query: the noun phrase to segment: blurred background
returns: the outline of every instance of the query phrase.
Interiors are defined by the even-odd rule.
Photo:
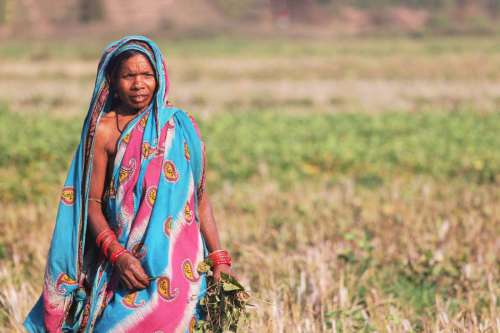
[[[237,274],[252,293],[255,306],[240,330],[247,332],[500,332],[500,190],[500,43],[500,1],[494,0],[271,0],[141,0],[0,0],[0,332],[22,331],[21,322],[41,291],[45,262],[62,185],[76,145],[91,96],[99,57],[106,44],[128,34],[145,34],[155,40],[165,53],[171,81],[170,101],[198,119],[208,152],[208,191],[212,199],[223,242],[233,255]]]
[[[286,30],[293,30],[300,26],[299,34],[306,35],[306,31],[319,35],[332,36],[340,33],[344,34],[393,32],[397,34],[434,32],[450,34],[467,33],[492,33],[498,30],[499,25],[496,19],[500,10],[500,2],[496,0],[302,0],[189,0],[185,1],[163,0],[133,0],[125,2],[116,0],[1,0],[0,5],[0,18],[1,30],[4,35],[70,36],[74,32],[92,31],[98,34],[127,31],[154,32],[173,34],[186,33],[192,36],[207,36],[226,33],[229,28],[231,32],[270,33],[277,27]]]

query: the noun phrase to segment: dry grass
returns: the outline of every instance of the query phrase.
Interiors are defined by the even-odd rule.
[[[443,187],[424,182],[399,183],[396,179],[391,186],[373,192],[364,190],[358,191],[348,180],[339,186],[314,189],[301,188],[290,193],[278,193],[270,187],[260,190],[258,199],[253,192],[234,192],[226,198],[236,197],[257,210],[251,214],[245,213],[223,200],[221,210],[230,212],[228,216],[221,215],[225,229],[231,236],[230,244],[241,253],[240,262],[242,272],[259,291],[257,296],[271,303],[260,302],[261,308],[256,313],[256,318],[265,318],[252,323],[252,331],[262,331],[267,327],[276,332],[305,332],[336,331],[351,332],[370,328],[377,331],[412,331],[421,329],[425,331],[449,331],[453,329],[465,332],[494,332],[498,330],[498,308],[495,300],[499,290],[498,260],[495,255],[499,250],[499,197],[494,188],[471,189],[461,185]],[[245,225],[245,235],[237,233]],[[429,299],[420,299],[427,291]]]
[[[209,147],[214,169],[207,174],[212,185],[209,189],[223,240],[234,256],[235,270],[247,287],[253,290],[255,308],[242,328],[242,332],[500,332],[500,192],[498,191],[498,154],[493,133],[495,127],[482,123],[487,141],[476,135],[460,135],[460,131],[470,131],[474,116],[459,118],[443,132],[450,136],[450,155],[436,156],[436,165],[449,167],[451,155],[456,157],[459,139],[465,140],[463,158],[455,160],[479,174],[489,163],[487,182],[447,175],[447,167],[435,174],[410,173],[412,155],[397,145],[406,143],[426,162],[429,155],[447,150],[446,138],[439,140],[439,149],[432,150],[429,142],[440,130],[435,119],[424,119],[432,128],[430,139],[415,131],[408,135],[396,133],[407,118],[396,120],[390,136],[382,136],[370,126],[381,126],[397,117],[389,115],[367,124],[353,115],[351,126],[344,119],[339,137],[326,135],[323,121],[309,121],[316,113],[360,112],[386,115],[386,111],[426,111],[432,113],[466,108],[480,113],[496,112],[500,102],[500,60],[495,40],[449,39],[434,40],[262,41],[173,42],[170,60],[173,102],[205,119],[205,126],[215,132],[204,134],[224,148]],[[38,114],[49,114],[49,120],[32,127],[13,123],[19,127],[33,128],[36,140],[23,139],[23,145],[37,149],[43,161],[30,161],[39,175],[29,178],[38,184],[23,184],[22,187],[36,190],[36,200],[31,195],[14,199],[20,192],[0,203],[0,332],[21,332],[21,321],[41,293],[43,270],[56,211],[59,186],[63,177],[61,161],[71,158],[67,142],[58,154],[47,152],[43,143],[50,146],[65,129],[77,131],[79,118],[86,111],[99,49],[68,43],[67,46],[51,49],[39,43],[27,48],[20,47],[20,43],[0,46],[0,100],[22,116],[10,118],[20,122],[41,122]],[[383,152],[405,157],[397,163],[409,163],[384,169],[376,150],[357,164],[359,150],[379,147],[369,137],[384,141],[390,149]],[[338,167],[324,149],[316,149],[326,137],[341,144],[343,138],[354,145],[335,151],[342,159],[352,159],[352,170],[335,170]],[[284,148],[293,153],[295,148],[316,150],[321,156],[305,156],[318,165],[300,165],[304,170],[294,170],[299,162],[282,154],[262,156]],[[2,195],[12,179],[21,181],[24,169],[1,158]],[[256,120],[270,127],[263,131],[256,127],[241,126],[252,117],[245,110],[279,109]],[[285,118],[299,112],[311,128],[311,134],[297,127],[297,122],[272,121],[277,113]],[[356,175],[384,170],[382,182],[360,184]],[[232,148],[220,133],[226,126],[235,125],[239,132],[231,136],[235,143]],[[258,176],[246,179],[249,155],[256,156]],[[7,150],[23,161],[25,146]],[[282,173],[294,176],[277,180],[275,167],[289,168]],[[224,158],[234,158],[241,170],[224,164]],[[360,140],[352,139],[353,133],[368,133]],[[234,180],[220,181],[221,175],[234,175]],[[329,162],[329,174],[317,166]],[[252,138],[252,133],[261,135],[267,142]],[[8,138],[0,136],[2,147],[6,147]],[[62,122],[49,126],[52,118]],[[230,153],[226,149],[238,150],[240,155]],[[50,182],[43,178],[49,169]],[[248,142],[260,145],[248,149]],[[224,114],[243,114],[224,118]]]
[[[500,103],[500,64],[499,49],[493,39],[442,38],[438,39],[389,39],[302,41],[242,41],[238,40],[174,41],[164,43],[172,82],[171,97],[174,103],[206,115],[225,110],[237,110],[248,107],[284,106],[291,110],[309,107],[325,112],[357,111],[362,112],[378,112],[388,110],[425,110],[437,107],[454,108],[465,105],[482,110],[496,110]],[[9,103],[13,109],[25,112],[44,112],[75,115],[85,111],[91,91],[101,45],[83,41],[77,48],[74,42],[35,44],[24,49],[12,42],[0,48],[0,77],[0,99]]]
[[[358,188],[348,178],[334,186],[323,185],[318,187],[301,186],[285,193],[272,183],[235,187],[228,185],[212,195],[224,242],[235,256],[235,270],[254,291],[255,308],[246,327],[248,332],[350,332],[362,330],[384,332],[499,332],[497,296],[500,292],[497,254],[500,250],[499,234],[500,198],[496,186],[474,186],[464,183],[440,185],[424,180],[401,181],[396,178],[392,183],[375,191]],[[2,316],[5,330],[19,329],[19,322],[38,296],[55,206],[4,205],[0,243],[6,244],[9,255],[0,273]]]

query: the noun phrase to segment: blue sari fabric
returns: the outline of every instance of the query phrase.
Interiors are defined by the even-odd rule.
[[[199,316],[197,305],[206,287],[205,275],[197,273],[196,268],[206,254],[206,248],[199,228],[198,203],[204,187],[205,153],[199,130],[192,116],[167,104],[168,78],[164,58],[155,43],[142,36],[128,36],[111,44],[106,48],[99,64],[93,95],[83,127],[80,141],[69,170],[62,193],[47,262],[42,296],[26,319],[24,325],[29,332],[179,332],[192,331]],[[117,274],[96,248],[94,236],[87,229],[87,208],[95,132],[102,115],[110,111],[112,101],[106,70],[113,58],[127,50],[135,50],[147,56],[155,71],[157,87],[153,101],[129,123],[118,141],[111,182],[105,199],[105,215],[119,242],[139,259],[145,271],[152,279],[149,288],[132,293],[120,285]]]

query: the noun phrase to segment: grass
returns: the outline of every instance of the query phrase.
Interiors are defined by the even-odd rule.
[[[499,332],[500,283],[498,236],[500,232],[500,195],[498,188],[500,169],[500,115],[497,111],[498,49],[494,41],[485,38],[421,39],[344,39],[336,41],[242,40],[221,39],[192,41],[174,40],[159,43],[171,51],[172,99],[197,117],[208,148],[208,192],[211,196],[222,239],[234,257],[235,271],[253,292],[255,307],[248,322],[242,325],[242,332]],[[8,84],[0,81],[0,221],[0,331],[21,331],[21,321],[38,297],[61,184],[78,141],[99,51],[105,43],[62,41],[24,43],[10,41],[0,46],[0,75],[8,75]]]
[[[235,114],[222,114],[210,120],[205,129],[208,145],[216,148],[208,155],[216,172],[212,174],[216,180],[245,181],[253,177],[261,178],[270,177],[281,184],[294,183],[304,179],[332,180],[341,176],[349,176],[366,185],[387,181],[395,175],[411,177],[425,174],[443,180],[462,177],[474,182],[495,182],[500,168],[500,155],[490,149],[500,143],[496,134],[500,129],[500,118],[498,113],[480,114],[473,112],[434,112],[413,114],[403,113],[386,113],[374,115],[341,113],[337,114],[323,114],[305,113],[292,116],[283,112],[264,112],[257,111]]]
[[[200,123],[208,146],[209,172],[209,187],[214,195],[226,241],[237,257],[238,269],[264,304],[251,326],[259,329],[277,324],[265,316],[267,301],[271,300],[292,318],[283,319],[282,326],[301,325],[303,311],[317,330],[337,324],[339,331],[363,330],[370,332],[381,328],[379,320],[390,327],[402,327],[404,319],[415,331],[429,329],[432,322],[439,321],[436,299],[443,299],[453,305],[447,315],[462,316],[476,315],[491,321],[488,310],[492,306],[488,289],[499,285],[488,286],[488,274],[498,277],[493,256],[498,225],[494,212],[499,210],[497,188],[500,155],[490,148],[498,145],[498,113],[461,112],[355,114],[289,114],[273,111],[253,112],[219,114]],[[0,113],[2,130],[0,170],[4,176],[0,193],[8,216],[0,247],[10,270],[18,271],[15,279],[4,277],[4,283],[13,288],[39,285],[44,257],[37,261],[33,252],[45,253],[54,210],[55,197],[78,139],[79,119],[19,115],[5,110]],[[36,236],[31,228],[37,221],[36,217],[17,232],[23,213],[14,212],[27,205],[39,213],[47,232],[41,245],[12,242],[25,230],[29,240]],[[372,313],[370,296],[378,299],[390,313]],[[265,261],[273,268],[270,274],[261,274],[253,255]],[[465,271],[469,266],[478,271],[467,278]],[[35,266],[39,269],[32,279],[25,280]],[[32,249],[21,255],[21,243]],[[346,290],[349,298],[335,300]],[[465,295],[475,295],[472,306]],[[309,265],[309,257],[317,257],[315,264]],[[327,288],[319,296],[317,288]],[[306,302],[311,296],[317,304]],[[343,278],[345,286],[336,284]],[[243,225],[245,233],[238,231]]]
[[[0,156],[0,173],[3,180],[0,186],[0,197],[2,202],[19,201],[17,202],[34,201],[38,198],[43,198],[57,184],[61,184],[61,177],[67,169],[69,161],[78,143],[81,125],[76,121],[65,121],[39,116],[25,117],[19,114],[10,113],[1,108],[0,113],[2,152]]]
[[[226,183],[242,184],[250,181],[263,182],[270,178],[285,188],[305,180],[312,182],[334,182],[343,177],[351,177],[359,185],[374,188],[390,181],[396,175],[401,178],[427,176],[440,181],[447,181],[459,178],[475,183],[497,183],[500,172],[500,153],[491,147],[500,146],[500,113],[480,113],[468,111],[454,112],[399,113],[395,112],[370,115],[356,113],[323,114],[305,113],[291,115],[278,110],[256,111],[234,113],[220,113],[206,121],[200,121],[208,147],[209,178],[211,187],[218,190]],[[60,184],[80,136],[81,118],[62,119],[37,115],[24,116],[1,109],[0,114],[1,142],[0,169],[5,180],[0,188],[0,198],[4,201],[34,201],[38,198],[44,198],[55,185]]]
[[[458,55],[469,54],[495,54],[500,52],[500,48],[492,36],[458,36],[436,37],[429,36],[412,38],[388,36],[374,37],[339,37],[331,39],[269,37],[255,38],[227,37],[187,38],[159,38],[152,36],[158,43],[161,48],[174,56],[180,56],[197,57],[202,55],[198,52],[203,49],[203,55],[216,57],[227,56],[232,58],[251,55],[266,58],[280,56],[311,56],[328,57],[338,55],[363,56],[403,56],[410,55],[414,57],[447,55],[453,53]],[[49,58],[60,59],[82,59],[98,57],[100,53],[109,40],[86,39],[31,40],[9,40],[0,46],[0,57],[9,60],[22,58],[33,59]]]

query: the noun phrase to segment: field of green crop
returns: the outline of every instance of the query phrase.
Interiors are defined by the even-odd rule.
[[[208,187],[223,242],[234,256],[236,274],[252,292],[254,307],[240,331],[246,332],[500,332],[500,134],[500,48],[494,40],[475,38],[396,39],[282,40],[235,40],[229,39],[160,41],[169,63],[172,85],[171,96],[174,104],[192,113],[199,121],[208,152]],[[44,267],[62,181],[80,135],[81,124],[91,92],[99,54],[106,42],[11,42],[0,44],[0,286],[0,332],[20,331],[23,318],[41,291]]]

